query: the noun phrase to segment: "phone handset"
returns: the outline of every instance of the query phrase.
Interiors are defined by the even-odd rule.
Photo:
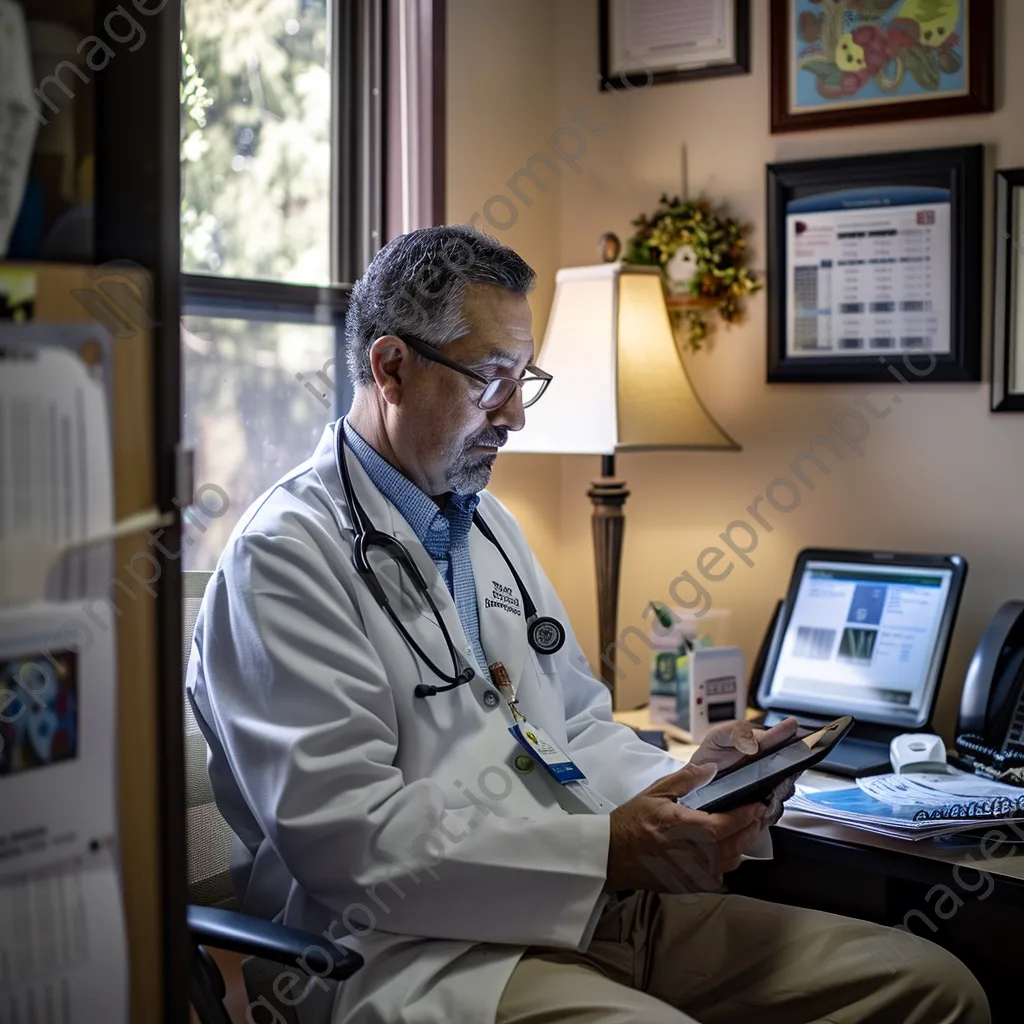
[[[1005,603],[999,608],[981,637],[969,667],[962,694],[955,744],[958,757],[952,760],[958,766],[998,780],[1024,785],[1024,600]]]

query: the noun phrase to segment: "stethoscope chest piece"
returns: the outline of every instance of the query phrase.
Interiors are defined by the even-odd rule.
[[[529,644],[538,654],[549,655],[555,654],[563,647],[566,637],[565,629],[558,620],[548,616],[536,616],[529,623],[527,627],[527,636]]]

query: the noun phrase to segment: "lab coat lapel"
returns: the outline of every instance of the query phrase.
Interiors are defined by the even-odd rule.
[[[524,684],[528,686],[532,680],[531,664],[526,638],[526,630],[522,596],[508,567],[498,550],[475,526],[470,535],[470,553],[474,571],[481,643],[488,661],[502,661],[518,697],[522,697]]]
[[[326,426],[312,458],[313,467],[324,489],[330,497],[330,510],[341,532],[353,530],[352,517],[344,497],[344,493],[337,462],[337,431],[342,429],[342,421],[338,420]],[[362,497],[376,491],[366,476],[357,460],[347,449],[345,455],[351,478],[359,496],[365,507],[367,502]]]
[[[376,529],[388,533],[404,546],[421,572],[454,645],[470,665],[475,665],[473,653],[462,627],[451,595],[434,562],[404,518],[376,487],[351,451],[345,448],[346,464],[357,498]],[[352,516],[347,506],[335,456],[337,437],[336,431],[342,429],[342,420],[327,426],[313,458],[318,475],[331,498],[332,510],[341,530],[350,537],[353,531]],[[408,613],[409,603],[402,601],[396,611],[402,623],[444,671],[451,672],[451,660],[440,629],[430,616]],[[442,682],[416,658],[420,680],[430,685]]]

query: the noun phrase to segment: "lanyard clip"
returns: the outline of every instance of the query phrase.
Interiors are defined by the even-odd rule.
[[[504,697],[515,721],[526,721],[525,717],[518,711],[515,693],[507,670],[502,662],[496,661],[488,665],[490,673],[495,684]]]

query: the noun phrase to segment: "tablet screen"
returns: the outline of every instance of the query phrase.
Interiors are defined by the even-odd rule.
[[[680,803],[693,809],[700,809],[734,793],[751,789],[749,803],[761,798],[781,779],[797,774],[817,761],[844,735],[852,721],[848,716],[839,719],[804,737],[797,739],[750,762],[716,776],[709,784],[680,798]]]

